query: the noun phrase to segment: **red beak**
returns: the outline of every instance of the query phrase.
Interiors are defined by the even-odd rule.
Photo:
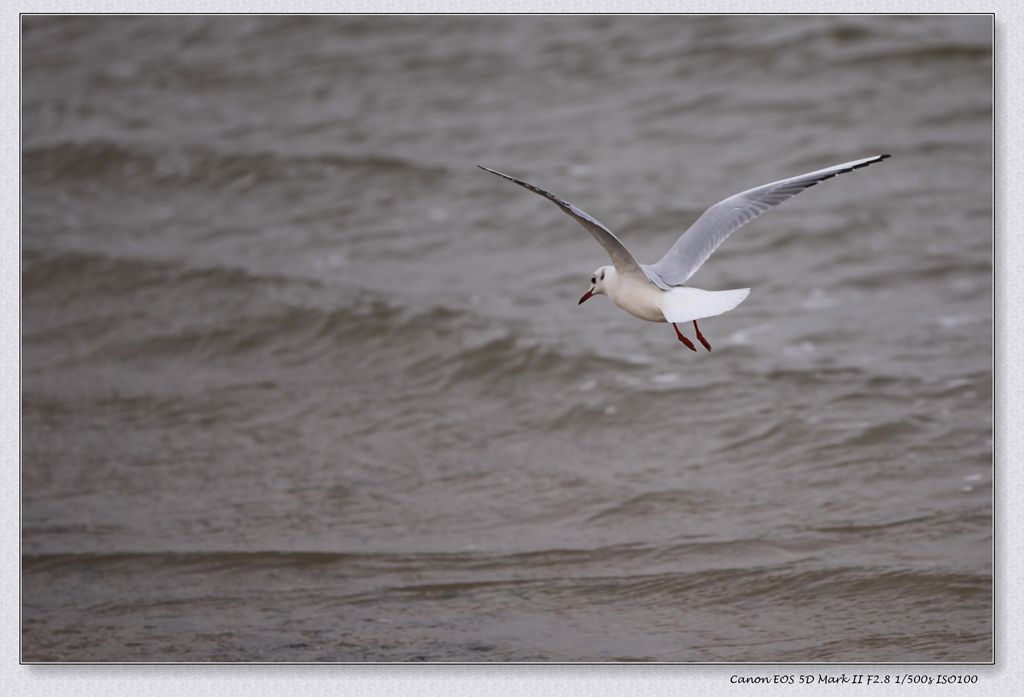
[[[593,294],[593,289],[590,289],[585,293],[579,301],[578,306],[590,298]]]

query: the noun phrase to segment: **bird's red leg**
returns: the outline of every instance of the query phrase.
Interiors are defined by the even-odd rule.
[[[712,348],[708,341],[705,338],[700,331],[696,320],[694,320],[693,323],[696,333],[697,338],[709,352],[713,349]]]
[[[694,344],[687,338],[682,334],[675,323],[672,323],[672,325],[675,330],[678,340],[688,347],[691,351],[696,351]]]

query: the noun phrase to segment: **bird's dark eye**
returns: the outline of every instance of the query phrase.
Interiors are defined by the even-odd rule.
[[[596,278],[594,277],[591,278],[591,283],[594,284],[596,284]]]

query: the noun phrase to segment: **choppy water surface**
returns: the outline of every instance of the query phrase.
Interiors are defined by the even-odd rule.
[[[985,661],[991,658],[991,70],[990,17],[27,17],[23,24],[23,653],[25,660]],[[522,176],[573,201],[617,231],[642,261],[654,261],[706,206],[745,187],[882,151],[893,159],[818,186],[735,234],[692,281],[700,288],[754,288],[737,311],[701,323],[714,353],[685,351],[668,327],[633,320],[601,298],[577,307],[592,269],[607,261],[586,233],[547,202],[475,168],[478,161]]]

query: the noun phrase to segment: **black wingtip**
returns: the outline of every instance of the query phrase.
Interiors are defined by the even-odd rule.
[[[879,161],[882,160],[892,157],[891,156],[889,153],[884,153],[886,154],[883,154],[878,157]]]

